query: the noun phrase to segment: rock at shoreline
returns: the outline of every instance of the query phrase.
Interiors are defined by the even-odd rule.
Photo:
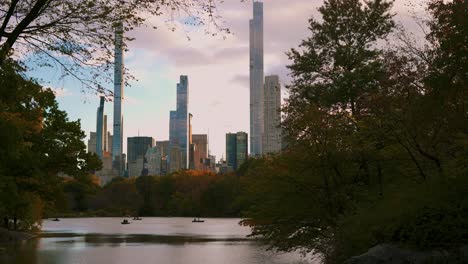
[[[0,244],[3,244],[18,243],[32,238],[36,236],[33,234],[15,231],[10,231],[6,229],[2,228],[0,228]]]
[[[401,249],[399,246],[385,244],[376,246],[370,249],[365,253],[361,255],[353,257],[345,262],[343,264],[436,264],[440,263],[447,264],[457,264],[468,263],[468,246],[463,246],[455,250],[442,250],[420,251],[413,251],[405,249]]]

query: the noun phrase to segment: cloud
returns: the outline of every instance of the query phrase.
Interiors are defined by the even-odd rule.
[[[244,75],[236,74],[232,79],[231,77],[231,82],[241,85],[248,89],[250,84],[250,82],[249,75]]]
[[[59,88],[49,87],[53,92],[57,98],[68,97],[68,96],[72,96],[73,94],[69,89],[65,88]]]

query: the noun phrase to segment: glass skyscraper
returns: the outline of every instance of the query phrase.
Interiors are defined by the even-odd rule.
[[[227,134],[226,135],[226,164],[234,169],[238,168],[237,167],[237,155],[236,151],[237,147],[237,134],[233,133],[229,133]]]
[[[226,159],[227,165],[231,167],[235,170],[239,169],[240,166],[247,160],[248,156],[248,134],[244,132],[239,132],[237,133],[230,133],[226,134]]]
[[[131,177],[135,177],[141,176],[144,168],[145,158],[147,151],[155,145],[155,140],[151,137],[128,137],[127,140],[127,157],[129,176]]]
[[[180,76],[180,81],[177,85],[177,107],[176,111],[171,111],[170,114],[169,149],[169,165],[171,172],[183,169],[187,169],[189,165],[189,158],[188,160],[189,152],[189,125],[188,100],[189,96],[188,81],[188,76]]]
[[[124,167],[125,162],[123,156],[123,125],[122,104],[124,89],[123,71],[124,67],[123,60],[123,23],[116,27],[115,36],[115,52],[114,81],[114,115],[113,130],[112,153],[113,168],[119,176],[123,176],[124,171]]]
[[[105,134],[104,123],[104,96],[100,96],[100,104],[97,110],[97,115],[96,136],[96,151],[97,155],[100,157],[101,161],[103,157],[104,145],[104,139],[107,135]]]
[[[254,1],[253,6],[253,19],[250,20],[250,101],[250,140],[251,144],[250,151],[251,155],[256,156],[262,155],[262,138],[264,130],[263,112],[264,108],[263,104],[264,88],[263,82],[264,74],[263,38],[263,3],[261,2]]]

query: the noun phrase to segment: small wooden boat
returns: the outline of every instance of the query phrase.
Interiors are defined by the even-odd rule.
[[[123,224],[130,224],[130,222],[126,219],[125,219],[120,223]]]
[[[61,221],[57,218],[56,218],[51,221]]]
[[[201,218],[196,219],[198,218],[195,218],[191,221],[194,223],[202,223],[206,221],[199,219]]]

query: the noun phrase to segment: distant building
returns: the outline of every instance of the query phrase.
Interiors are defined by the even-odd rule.
[[[216,173],[225,174],[229,173],[234,171],[233,167],[227,163],[228,162],[221,159],[216,165]]]
[[[145,167],[147,170],[147,175],[153,176],[157,176],[161,175],[161,167],[162,159],[161,154],[158,147],[153,147],[148,149],[145,156],[146,160]]]
[[[128,173],[128,177],[137,177],[142,176],[143,170],[144,170],[145,158],[144,156],[138,156],[135,160],[131,161],[128,161],[128,167],[127,169]]]
[[[229,133],[227,134],[226,135],[226,163],[233,168],[237,168],[237,134],[233,133]]]
[[[208,136],[205,134],[194,134],[193,136],[192,134],[193,154],[193,169],[195,170],[204,171],[209,170],[208,151]]]
[[[110,152],[105,152],[103,153],[102,164],[103,168],[99,171],[95,172],[95,175],[99,178],[100,182],[100,185],[103,186],[109,183],[116,175],[113,174],[112,161],[112,157]]]
[[[169,141],[156,141],[156,146],[161,154],[161,156],[167,156],[169,152]]]
[[[96,153],[102,160],[104,148],[104,136],[105,138],[104,129],[104,96],[100,96],[100,104],[97,110],[96,134]]]
[[[183,151],[181,151],[178,145],[172,145],[170,149],[170,155],[168,156],[169,160],[169,165],[168,163],[169,170],[168,172],[170,173],[175,172],[182,169],[183,165],[183,159],[182,155]]]
[[[188,154],[189,160],[189,164],[188,168],[191,170],[194,170],[195,168],[195,156],[194,158],[195,152],[195,147],[192,140],[192,120],[193,116],[190,112],[189,115],[189,123],[188,128],[189,126],[189,132],[188,136],[189,140],[189,156]]]
[[[234,169],[236,170],[240,168],[240,166],[246,162],[248,158],[248,134],[244,132],[238,132],[237,135],[236,139],[237,143],[236,148],[236,166]]]
[[[240,132],[236,133],[230,133],[226,134],[226,164],[235,170],[236,170],[247,160],[248,154],[248,134],[244,132]]]
[[[144,159],[148,149],[153,147],[155,140],[151,137],[127,137],[127,143],[128,173],[129,177],[140,176],[143,169]]]
[[[273,75],[265,77],[264,96],[264,124],[263,147],[263,154],[274,153],[281,151],[282,147],[282,142],[281,123],[281,89],[278,75]]]
[[[253,1],[253,19],[250,20],[250,101],[250,143],[251,141],[250,152],[252,156],[259,156],[263,154],[262,147],[262,138],[264,131],[263,111],[264,81],[264,50],[263,27],[263,2]]]
[[[104,152],[112,152],[110,151],[109,150],[109,141],[108,143],[109,138],[109,134],[110,134],[107,129],[107,115],[104,115],[103,132],[103,142],[104,140],[103,148]]]
[[[188,81],[188,76],[180,76],[180,81],[177,85],[177,107],[176,111],[170,111],[170,117],[169,146],[170,152],[169,159],[170,173],[181,169],[187,169],[189,166],[189,125],[188,100],[189,96]],[[173,156],[177,159],[173,162],[172,156]],[[174,152],[176,151],[180,152],[178,154]]]
[[[123,24],[119,24],[115,30],[115,39],[114,70],[114,98],[113,102],[114,106],[114,112],[113,116],[114,120],[113,125],[112,156],[113,162],[113,167],[117,175],[123,176],[125,168],[125,162],[123,156],[123,117],[122,102],[124,98],[124,60],[123,37],[124,31]]]
[[[91,153],[96,153],[96,132],[90,132],[90,139],[88,141],[88,152]]]
[[[209,155],[208,158],[207,163],[209,167],[209,170],[215,173],[216,173],[216,156],[212,155]]]
[[[107,152],[112,153],[112,145],[113,137],[111,133],[109,132],[107,132]]]
[[[168,171],[168,161],[167,161],[169,157],[169,141],[157,141],[156,143],[156,147],[157,147],[159,152],[161,156],[161,175],[167,175]]]

